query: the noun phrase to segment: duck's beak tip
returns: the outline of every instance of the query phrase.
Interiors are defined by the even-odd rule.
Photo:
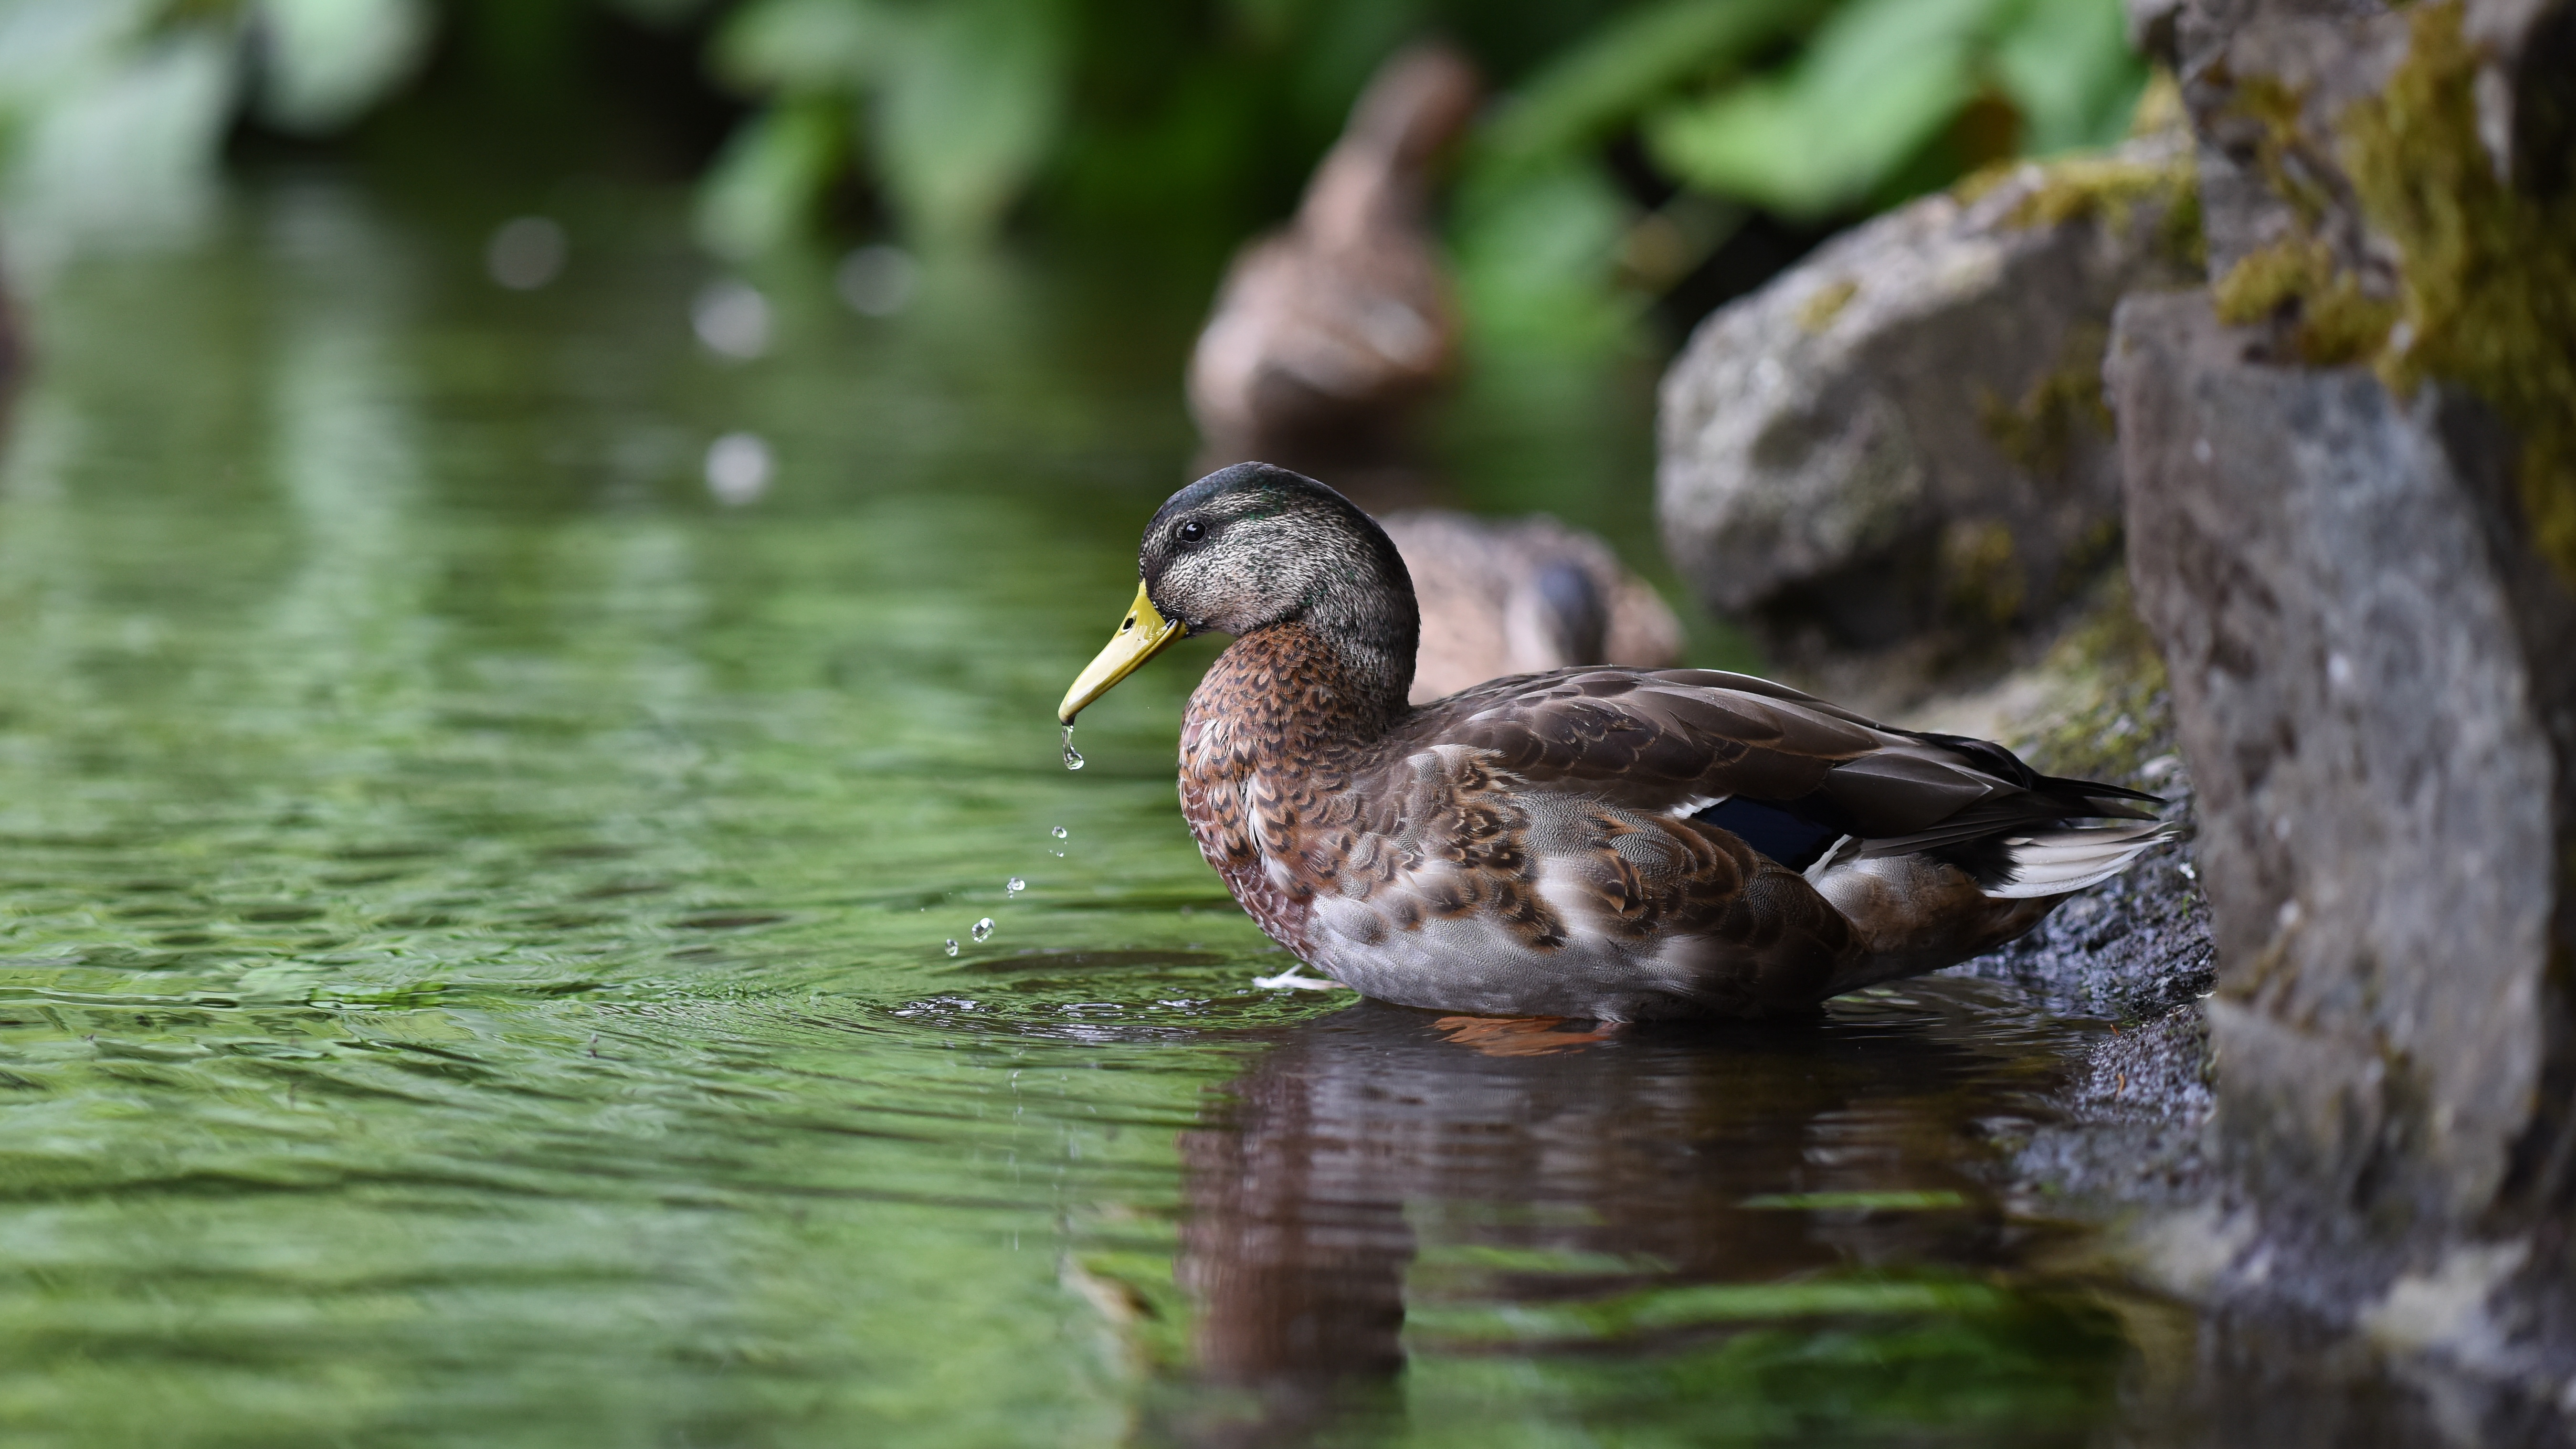
[[[1056,714],[1060,724],[1069,728],[1082,710],[1184,633],[1181,623],[1164,619],[1151,603],[1146,586],[1140,582],[1134,603],[1110,641],[1081,672],[1064,697]]]

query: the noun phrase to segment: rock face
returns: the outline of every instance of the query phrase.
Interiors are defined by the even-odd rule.
[[[2575,489],[2563,429],[2576,414],[2576,283],[2557,280],[2575,252],[2576,7],[2564,0],[2426,1],[2398,10],[2340,0],[2184,0],[2173,30],[2201,152],[2214,291],[2134,298],[2121,307],[2107,371],[2119,423],[2132,584],[2167,658],[2177,730],[2197,787],[2200,860],[2220,963],[2210,1014],[2219,1159],[2240,1195],[2190,1231],[2194,1292],[2288,1298],[2383,1349],[2426,1352],[2513,1387],[2523,1408],[2473,1410],[2491,1431],[2520,1438],[2576,1369],[2576,1304],[2565,1288],[2576,1192],[2576,576],[2550,520]]]
[[[2562,853],[2576,818],[2576,604],[2515,526],[2504,451],[2470,405],[2432,390],[2401,402],[2365,370],[2285,368],[2246,359],[2246,338],[2217,324],[2205,295],[2136,298],[2123,309],[2111,370],[2134,480],[2130,545],[2141,610],[2165,646],[2182,744],[2196,766],[2207,889],[2225,973],[2212,1009],[2232,1132],[2253,1181],[2412,1223],[2467,1224],[2496,1207],[2543,1109],[2555,1031],[2546,975],[2569,910]]]
[[[2198,280],[2185,214],[2191,182],[2186,138],[2171,134],[2142,138],[2111,155],[2022,168],[1980,188],[1924,199],[1858,228],[1702,324],[1662,385],[1659,492],[1665,539],[1680,572],[1713,610],[1765,620],[1788,642],[1812,632],[1831,644],[1882,647],[1945,625],[1987,630],[2047,610],[2088,578],[2115,546],[2120,484],[2097,374],[2112,308],[2126,291]]]

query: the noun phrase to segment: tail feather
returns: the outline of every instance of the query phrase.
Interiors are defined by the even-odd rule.
[[[2181,833],[2178,825],[2149,822],[2102,826],[2061,826],[2005,840],[2011,863],[2011,878],[2002,884],[1982,886],[1983,894],[1993,898],[2024,899],[2063,894],[2086,888],[2119,873],[2144,851]]]

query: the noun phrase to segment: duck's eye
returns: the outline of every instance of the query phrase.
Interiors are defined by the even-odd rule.
[[[1183,543],[1196,543],[1205,535],[1205,527],[1200,521],[1193,519],[1182,522],[1175,528],[1175,537]]]

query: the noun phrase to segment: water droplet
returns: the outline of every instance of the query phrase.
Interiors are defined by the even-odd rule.
[[[961,949],[958,941],[953,938],[945,940],[945,951],[947,956],[956,957]]]
[[[773,317],[766,297],[747,282],[728,278],[713,282],[700,292],[692,307],[692,325],[700,340],[710,349],[726,357],[741,360],[755,359],[769,350]]]
[[[567,239],[562,225],[544,216],[522,216],[503,223],[486,242],[486,267],[495,283],[512,290],[529,291],[544,287],[560,274],[566,257]]]
[[[859,248],[848,255],[839,266],[835,280],[840,295],[852,309],[870,317],[888,317],[901,312],[913,296],[918,279],[919,266],[910,255],[897,247],[880,244]]]
[[[1060,840],[1066,839],[1068,835],[1067,828],[1060,826],[1052,828],[1051,833],[1054,838]]]
[[[1014,876],[1008,880],[1006,888],[1007,894],[1014,897],[1027,888],[1027,883],[1023,878]]]
[[[767,489],[775,468],[771,447],[758,434],[735,432],[718,437],[710,446],[704,460],[704,475],[707,488],[716,501],[733,507],[755,502]]]
[[[978,920],[971,929],[971,937],[978,944],[990,938],[994,928],[994,921],[989,917]]]
[[[1065,724],[1062,728],[1064,762],[1068,770],[1081,770],[1085,763],[1084,759],[1074,748],[1072,744],[1073,725]]]

